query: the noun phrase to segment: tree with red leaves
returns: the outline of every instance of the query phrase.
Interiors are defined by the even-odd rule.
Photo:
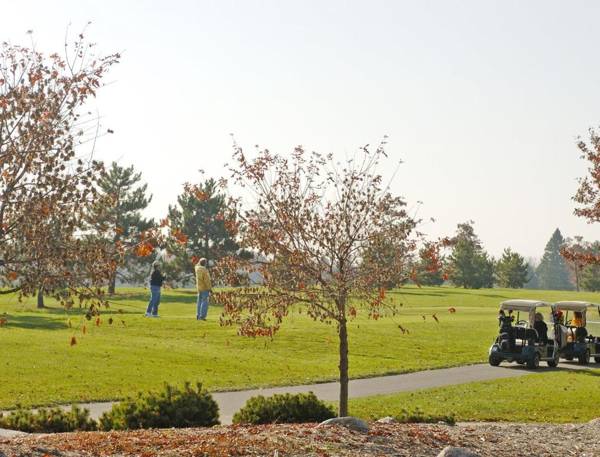
[[[339,378],[340,382],[339,413],[342,417],[348,413],[348,324],[361,310],[374,319],[396,312],[396,305],[384,287],[398,284],[412,276],[407,260],[414,254],[417,222],[407,214],[405,200],[392,194],[377,170],[386,155],[383,141],[374,151],[364,146],[355,159],[337,165],[332,156],[306,152],[302,147],[297,147],[289,158],[262,149],[254,159],[248,158],[242,148],[236,145],[231,169],[234,181],[247,193],[243,203],[247,209],[236,214],[241,246],[256,255],[251,261],[229,257],[217,263],[214,274],[225,284],[236,284],[240,287],[223,289],[214,294],[215,301],[223,305],[222,325],[239,325],[240,335],[273,337],[286,315],[295,310],[305,313],[315,320],[336,325],[339,339]],[[252,278],[261,277],[261,285],[253,285]]]
[[[590,223],[596,223],[600,221],[600,132],[593,128],[588,129],[589,138],[587,142],[580,137],[577,142],[577,146],[580,152],[580,157],[588,162],[588,166],[587,175],[579,179],[579,187],[573,199],[578,205],[574,210],[574,214],[585,219]],[[566,246],[561,249],[561,254],[569,264],[576,265],[579,270],[586,265],[596,265],[600,264],[600,255],[593,250],[587,249],[581,249],[577,246]]]
[[[94,48],[79,35],[64,58],[56,54],[45,56],[34,49],[3,43],[0,47],[0,279],[1,293],[18,291],[23,295],[32,295],[41,289],[70,304],[69,292],[76,293],[82,301],[96,294],[96,285],[104,281],[109,260],[98,243],[89,235],[91,207],[100,204],[96,182],[103,165],[91,159],[91,154],[79,155],[79,147],[86,142],[92,146],[97,136],[98,124],[81,111],[89,97],[94,97],[106,72],[119,58],[118,54],[94,58]]]

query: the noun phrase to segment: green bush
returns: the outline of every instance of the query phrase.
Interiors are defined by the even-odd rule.
[[[99,428],[106,431],[111,430],[121,430],[151,428],[162,428],[173,427],[178,428],[200,426],[211,426],[219,424],[219,416],[218,405],[207,391],[202,389],[202,385],[198,383],[195,389],[187,382],[182,390],[166,384],[163,390],[157,393],[138,393],[136,398],[129,398],[119,403],[115,404],[111,410],[103,414],[99,420]]]
[[[96,422],[89,417],[89,410],[73,405],[70,411],[66,411],[60,408],[41,408],[34,412],[28,409],[19,408],[6,414],[0,413],[0,428],[16,430],[32,433],[55,433],[75,431],[87,431],[96,429]]]
[[[403,423],[433,423],[444,422],[451,425],[455,425],[455,419],[453,415],[434,415],[426,414],[418,408],[413,409],[415,410],[410,411],[405,409],[401,410],[400,414],[393,416],[397,421]]]
[[[277,394],[267,398],[263,396],[256,396],[249,399],[243,408],[234,415],[233,420],[234,424],[244,423],[251,424],[282,423],[290,423],[319,422],[336,416],[335,411],[330,407],[316,397],[314,393],[310,392],[306,394]]]

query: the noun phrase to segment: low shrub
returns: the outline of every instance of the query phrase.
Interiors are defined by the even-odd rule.
[[[407,410],[403,409],[400,413],[394,416],[397,421],[403,423],[433,423],[444,422],[451,425],[455,425],[455,419],[453,415],[434,415],[426,414],[418,408],[413,409],[415,410]]]
[[[306,394],[277,394],[270,397],[258,396],[253,397],[248,400],[243,408],[234,415],[233,420],[234,425],[242,423],[249,424],[289,423],[319,422],[336,416],[334,409],[318,399],[314,393],[310,392]]]
[[[0,428],[24,431],[30,433],[55,433],[75,431],[87,431],[96,429],[96,422],[89,417],[89,410],[73,405],[70,411],[66,411],[58,407],[52,408],[41,408],[34,412],[28,409],[19,408],[13,411],[4,414],[0,413]]]
[[[114,405],[111,410],[103,414],[99,420],[99,428],[106,431],[111,430],[119,430],[174,427],[178,428],[200,426],[211,426],[219,424],[219,416],[218,405],[209,393],[202,389],[202,385],[198,383],[195,389],[187,382],[182,390],[166,384],[163,390],[157,393],[150,392],[146,393],[139,392],[135,398],[129,398]]]

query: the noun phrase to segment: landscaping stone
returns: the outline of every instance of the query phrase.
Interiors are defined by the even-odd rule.
[[[386,416],[377,420],[378,423],[389,424],[397,423],[397,420],[394,418],[390,416]]]
[[[479,455],[473,452],[468,449],[459,447],[447,446],[439,453],[437,457],[480,457]]]
[[[20,436],[27,435],[27,433],[19,431],[13,430],[4,429],[0,428],[0,438],[10,438]]]
[[[349,416],[344,417],[340,417],[329,419],[320,423],[319,426],[332,425],[339,425],[358,432],[366,433],[369,431],[369,427],[367,423],[361,419]]]

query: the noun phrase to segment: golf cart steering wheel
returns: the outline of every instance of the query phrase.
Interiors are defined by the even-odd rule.
[[[528,325],[528,321],[524,320],[519,320],[518,322],[517,320],[516,326],[522,326],[524,327]]]

